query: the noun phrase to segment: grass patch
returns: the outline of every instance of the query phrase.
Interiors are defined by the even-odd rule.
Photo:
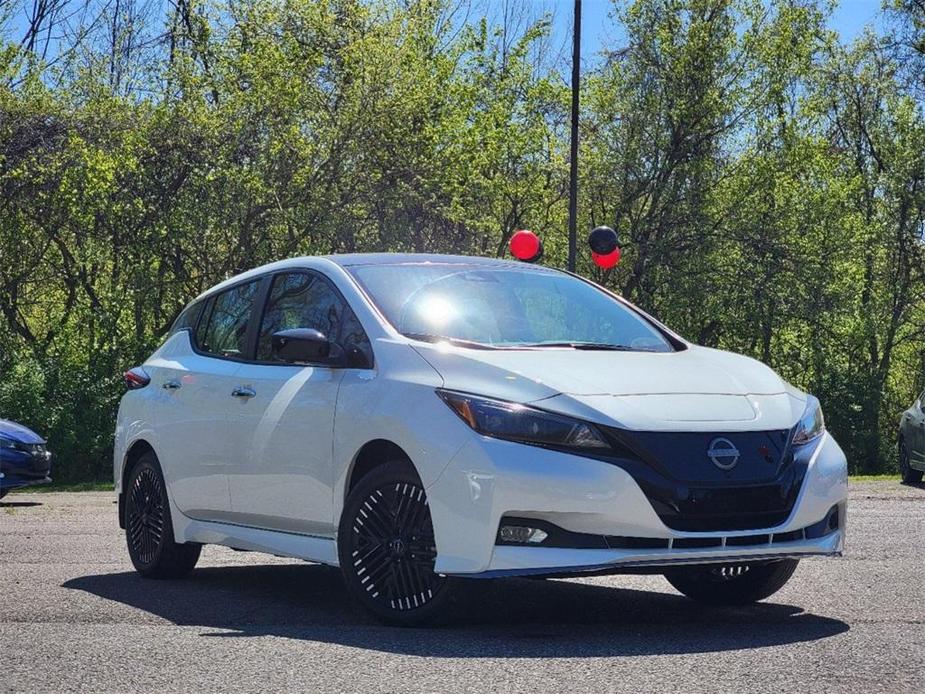
[[[62,484],[54,483],[41,485],[29,486],[9,491],[10,494],[23,493],[41,493],[66,492],[114,491],[112,482],[80,482],[82,483]]]
[[[849,482],[889,481],[899,482],[899,476],[897,472],[893,474],[856,475],[849,476]]]

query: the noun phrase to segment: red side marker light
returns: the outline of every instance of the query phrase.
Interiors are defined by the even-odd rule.
[[[542,257],[543,251],[542,243],[538,237],[534,232],[527,230],[518,230],[511,236],[509,247],[513,256],[519,260],[532,263],[537,261]]]
[[[596,264],[603,269],[611,269],[619,263],[621,256],[621,251],[619,247],[616,247],[612,252],[605,254],[599,254],[592,251],[592,258],[595,263]]]

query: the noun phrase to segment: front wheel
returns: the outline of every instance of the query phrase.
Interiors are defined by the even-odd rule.
[[[762,600],[774,594],[785,585],[795,571],[799,560],[785,559],[776,561],[747,563],[715,564],[680,567],[666,572],[665,577],[673,587],[688,597],[701,602],[714,605],[744,605]]]
[[[912,468],[910,464],[910,461],[905,441],[903,439],[899,444],[899,464],[901,479],[904,484],[917,484],[921,482],[923,478],[923,472]]]
[[[157,458],[153,452],[148,452],[141,457],[129,474],[126,489],[125,523],[127,544],[130,557],[135,569],[143,576],[150,578],[178,578],[187,574],[196,566],[201,550],[201,544],[175,543],[166,487]]]
[[[361,479],[347,497],[339,526],[338,539],[339,562],[349,593],[379,620],[396,626],[418,626],[438,622],[445,618],[455,580],[434,572],[436,549],[430,511],[423,486],[411,465],[403,461],[393,461],[376,468]]]

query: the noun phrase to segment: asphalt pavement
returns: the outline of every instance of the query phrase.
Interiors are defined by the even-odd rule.
[[[659,576],[621,576],[565,580],[513,579],[479,582],[469,594],[464,617],[448,628],[408,630],[382,627],[351,606],[336,569],[208,546],[194,574],[182,581],[145,581],[132,572],[110,493],[16,493],[0,501],[0,691],[84,691],[155,692],[190,691],[415,692],[830,692],[925,692],[925,489],[873,481],[852,485],[846,558],[803,561],[787,587],[764,603],[743,608],[704,608],[680,596]]]

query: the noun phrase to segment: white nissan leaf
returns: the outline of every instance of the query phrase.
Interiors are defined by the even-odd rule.
[[[686,596],[712,604],[741,604],[768,598],[786,583],[803,557],[841,555],[846,528],[847,460],[825,427],[819,403],[753,359],[693,345],[621,298],[575,275],[522,263],[467,257],[381,254],[298,258],[265,266],[225,281],[194,300],[181,314],[163,345],[142,365],[128,371],[115,434],[114,477],[130,559],[144,577],[180,577],[194,568],[202,545],[211,543],[340,566],[351,595],[384,622],[405,625],[438,620],[463,579],[657,572]]]

